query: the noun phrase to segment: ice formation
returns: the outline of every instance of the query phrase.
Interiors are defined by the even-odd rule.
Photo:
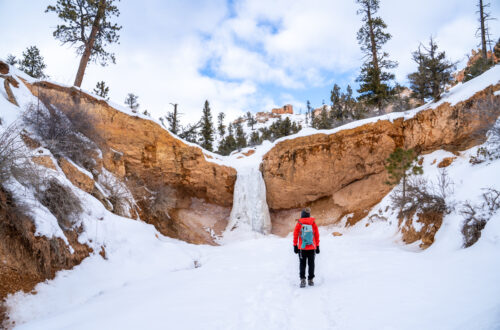
[[[266,189],[262,174],[258,168],[252,167],[238,168],[237,178],[234,190],[233,205],[227,230],[232,230],[238,227],[243,226],[250,228],[254,231],[265,234],[269,234],[271,230],[271,223],[268,206],[266,200]]]

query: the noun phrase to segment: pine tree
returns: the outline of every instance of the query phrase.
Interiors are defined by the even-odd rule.
[[[22,53],[23,57],[21,61],[19,62],[20,66],[20,70],[24,71],[24,72],[32,77],[37,79],[46,78],[46,76],[43,71],[46,67],[44,60],[40,53],[39,49],[35,45],[27,48],[25,52]]]
[[[346,93],[344,94],[343,94],[344,114],[345,112],[344,117],[348,119],[355,119],[355,115],[356,101],[353,96],[353,91],[350,85],[348,85],[346,89]]]
[[[7,56],[6,63],[12,66],[16,65],[18,62],[15,56],[11,54],[10,54]]]
[[[343,110],[342,97],[341,88],[335,83],[330,96],[331,103],[330,120],[330,127],[334,127],[337,126],[337,123],[342,123],[343,119]]]
[[[246,136],[243,129],[241,122],[238,122],[235,124],[236,142],[237,149],[241,149],[246,147],[247,145]]]
[[[220,112],[217,117],[218,121],[217,129],[218,133],[221,138],[225,135],[226,126],[224,124],[225,114],[222,112]]]
[[[255,118],[252,114],[252,113],[248,111],[246,115],[247,119],[247,126],[254,130],[254,126],[258,123],[257,122]]]
[[[500,37],[499,39],[494,47],[494,54],[498,61],[499,59],[500,61]]]
[[[176,135],[178,135],[180,130],[180,121],[179,119],[180,115],[177,110],[178,104],[169,103],[173,106],[173,111],[167,113],[165,117],[165,120],[166,118],[168,124],[168,128],[170,132]]]
[[[410,88],[412,91],[412,97],[417,99],[424,103],[426,98],[430,96],[429,87],[429,80],[428,73],[426,65],[426,56],[423,54],[421,49],[422,45],[419,45],[417,51],[413,52],[412,55],[413,60],[417,63],[417,71],[412,73],[408,75],[408,79],[410,83]]]
[[[323,105],[321,112],[319,116],[315,117],[313,125],[314,128],[319,129],[327,129],[331,128],[329,112],[326,105]]]
[[[354,120],[358,120],[366,118],[368,111],[365,106],[362,102],[355,102],[354,105],[353,114],[353,118]]]
[[[49,5],[45,12],[55,12],[64,23],[56,27],[53,36],[64,44],[68,43],[72,45],[78,44],[77,51],[81,58],[74,85],[80,87],[82,82],[86,67],[89,61],[99,61],[102,66],[108,65],[108,60],[115,64],[115,58],[114,54],[106,51],[105,48],[108,44],[117,43],[119,39],[118,31],[122,28],[115,23],[111,23],[110,20],[113,16],[119,16],[120,12],[114,4],[115,0],[58,0],[55,6]]]
[[[205,149],[209,151],[213,151],[214,129],[212,119],[211,111],[208,100],[206,100],[204,106],[202,114],[201,123],[200,138],[200,146]]]
[[[222,139],[219,145],[218,149],[218,153],[222,155],[227,155],[231,154],[231,152],[237,149],[237,145],[236,141],[234,137],[233,127],[231,123],[230,123],[228,127],[228,135]]]
[[[193,125],[189,124],[185,127],[181,127],[182,130],[180,134],[179,132],[179,137],[189,142],[193,143],[197,143],[198,134],[198,130],[201,126],[201,122],[199,122]]]
[[[315,117],[314,109],[311,107],[310,102],[311,101],[307,100],[307,107],[309,115],[309,120],[311,128],[312,127],[314,127],[313,125]]]
[[[445,51],[439,53],[437,45],[431,37],[429,44],[429,48],[423,47],[427,51],[427,55],[426,65],[429,75],[429,79],[431,95],[435,100],[438,100],[446,85],[451,82],[453,78],[452,74],[455,68],[455,63],[450,62],[446,57]]]
[[[128,93],[128,94],[124,102],[132,111],[132,112],[136,113],[138,108],[139,108],[138,97],[138,96],[132,93]]]
[[[390,154],[389,158],[387,158],[385,167],[388,173],[388,179],[386,182],[387,185],[393,185],[397,184],[402,181],[402,195],[400,208],[402,213],[406,200],[406,192],[407,180],[409,176],[414,175],[419,175],[423,173],[423,168],[414,162],[417,158],[415,152],[411,149],[405,150],[401,148],[397,148],[394,152]]]
[[[357,13],[363,15],[361,20],[365,23],[358,32],[357,37],[358,41],[365,56],[365,61],[361,68],[361,72],[357,80],[360,84],[358,91],[360,94],[359,98],[370,104],[376,105],[380,112],[384,102],[390,98],[392,94],[392,90],[389,84],[394,78],[394,74],[384,71],[392,69],[396,67],[397,63],[388,59],[388,53],[381,51],[382,47],[387,41],[391,39],[391,35],[384,31],[387,27],[386,23],[379,17],[374,17],[379,8],[379,0],[356,0],[357,3],[361,5],[361,9]]]
[[[292,130],[292,123],[289,117],[286,117],[282,122],[280,127],[279,130],[280,137],[287,136],[291,134]]]
[[[106,85],[104,81],[101,81],[97,83],[96,86],[93,91],[94,93],[95,94],[106,100],[109,100],[108,93],[109,95],[109,87],[107,86]]]
[[[258,131],[252,131],[252,132],[250,136],[248,145],[251,146],[255,146],[260,144],[261,143],[260,138]]]
[[[418,95],[421,101],[429,97],[438,100],[445,87],[453,78],[452,73],[456,65],[446,58],[445,52],[439,52],[438,47],[431,36],[429,43],[429,47],[422,46],[424,51],[419,50],[414,53],[414,57],[419,65],[418,71],[411,74],[408,77],[410,81],[412,90],[415,95]]]

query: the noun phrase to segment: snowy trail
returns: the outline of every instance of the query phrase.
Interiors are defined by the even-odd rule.
[[[500,286],[497,281],[500,270],[500,247],[486,242],[467,250],[457,250],[450,254],[431,249],[424,252],[414,252],[394,242],[393,231],[385,224],[376,224],[369,228],[353,229],[341,237],[334,237],[322,229],[322,252],[317,257],[317,286],[303,289],[298,288],[298,257],[292,251],[291,238],[266,237],[217,247],[191,245],[163,239],[143,254],[142,248],[121,253],[120,257],[104,261],[98,257],[92,257],[71,271],[61,272],[54,281],[37,286],[37,295],[18,295],[10,299],[11,313],[20,329],[164,329],[175,325],[176,329],[394,329],[469,329],[471,322],[476,328],[477,316],[486,323],[482,329],[498,329],[500,325]],[[194,268],[193,259],[201,262],[201,267]]]

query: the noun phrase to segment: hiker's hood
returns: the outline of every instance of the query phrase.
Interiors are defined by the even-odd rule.
[[[304,224],[311,225],[314,223],[315,219],[315,218],[310,217],[308,218],[303,218],[299,219],[300,223]]]

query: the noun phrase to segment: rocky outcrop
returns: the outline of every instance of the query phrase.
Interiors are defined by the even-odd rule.
[[[286,105],[285,105],[281,108],[276,108],[272,109],[271,113],[274,114],[280,114],[278,115],[285,114],[293,114],[293,106],[289,104],[288,104]]]
[[[21,290],[28,292],[32,290],[36,284],[47,279],[52,279],[57,271],[63,269],[69,269],[77,265],[93,251],[89,247],[78,242],[76,232],[67,230],[65,234],[73,250],[62,240],[58,238],[51,238],[35,236],[35,227],[31,219],[25,215],[26,209],[21,205],[16,204],[9,193],[0,188],[0,254],[1,258],[0,267],[0,306],[2,300],[8,294]],[[0,329],[2,326],[2,311],[0,307]]]
[[[431,212],[424,212],[413,215],[402,221],[400,224],[402,239],[407,245],[421,240],[419,247],[424,249],[433,244],[435,235],[441,226],[443,218],[443,212]]]
[[[35,156],[31,157],[31,159],[34,163],[45,167],[53,170],[57,170],[57,169],[53,161],[52,160],[51,156],[45,155],[41,155],[43,156]]]
[[[63,172],[70,182],[75,186],[84,191],[88,193],[93,193],[95,183],[93,179],[79,169],[71,162],[62,156],[58,161],[60,167]]]
[[[216,207],[220,210],[214,214],[218,229],[227,222],[232,203],[236,171],[232,168],[210,162],[200,148],[188,145],[173,136],[153,121],[130,115],[109,106],[107,102],[95,98],[74,88],[68,88],[45,82],[37,83],[36,88],[25,82],[35,96],[39,95],[65,113],[80,112],[90,116],[97,132],[101,135],[96,139],[103,152],[103,166],[113,174],[127,183],[140,207],[140,216],[142,220],[154,224],[162,233],[196,243],[209,243],[213,240],[205,220],[196,221],[194,217],[206,208]],[[150,203],[156,192],[166,187],[176,192],[172,195],[172,200],[168,205],[169,209],[162,209]],[[152,195],[147,199],[143,198],[148,194]]]
[[[348,224],[352,224],[366,215],[370,209],[388,193],[391,187],[385,184],[386,179],[385,160],[396,147],[413,148],[419,153],[427,153],[439,149],[454,151],[466,149],[484,141],[485,133],[500,113],[500,96],[494,96],[493,92],[500,89],[500,83],[477,93],[471,98],[454,106],[445,103],[434,109],[422,111],[409,120],[398,119],[393,122],[382,120],[332,134],[319,134],[282,141],[265,155],[261,167],[267,190],[267,201],[271,211],[274,233],[285,234],[292,230],[294,222],[301,207],[310,206],[320,225],[334,224],[347,215]]]

